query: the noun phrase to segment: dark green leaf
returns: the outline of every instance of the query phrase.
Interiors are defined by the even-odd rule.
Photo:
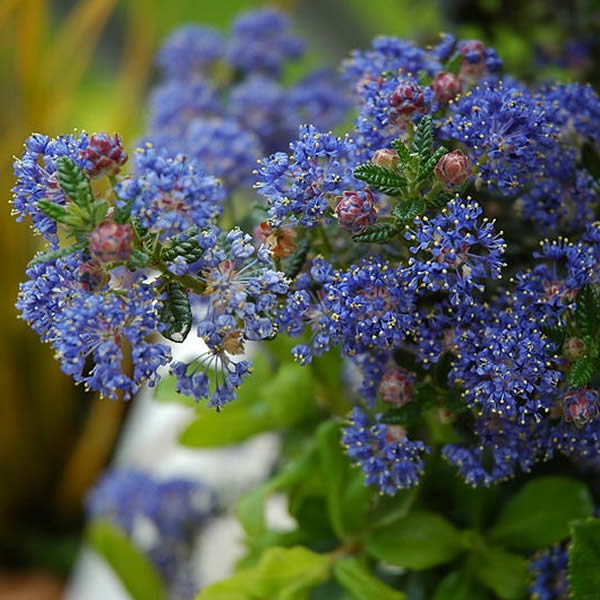
[[[295,252],[281,261],[281,269],[288,278],[293,279],[299,274],[305,262],[310,246],[310,238],[306,236],[297,243]]]
[[[369,554],[376,558],[398,566],[414,569],[427,569],[450,561],[462,552],[461,539],[460,534],[451,523],[439,515],[431,512],[423,511],[415,511],[404,518],[389,524],[384,528],[374,529],[366,538],[366,548]]]
[[[100,521],[93,521],[89,527],[87,533],[87,540],[96,552],[105,559],[113,571],[119,578],[125,588],[134,600],[167,600],[167,595],[160,577],[151,563],[139,549],[126,537],[124,533],[111,523]]]
[[[168,247],[161,250],[161,259],[166,262],[170,262],[174,260],[178,257],[183,257],[186,263],[190,264],[198,260],[203,255],[204,251],[200,246],[196,239],[191,238],[191,239],[174,242]]]
[[[485,590],[476,580],[471,572],[466,569],[462,569],[464,570],[452,572],[445,577],[436,588],[433,598],[433,600],[485,600],[489,597]]]
[[[382,528],[406,517],[413,506],[417,498],[417,488],[401,489],[393,496],[382,495],[378,497],[376,507],[369,514],[369,520],[375,528]]]
[[[393,589],[376,577],[356,559],[352,558],[344,558],[337,561],[334,565],[334,576],[338,581],[351,595],[356,600],[405,600],[406,596],[403,592]]]
[[[428,408],[421,403],[413,400],[400,407],[391,409],[382,414],[381,422],[385,423],[410,427],[419,423],[423,414],[424,410]]]
[[[411,155],[408,149],[400,138],[391,142],[391,146],[396,152],[399,156],[401,160],[401,164],[404,165],[410,164],[414,159]]]
[[[447,149],[443,146],[439,146],[431,156],[424,161],[420,163],[417,181],[421,183],[425,182],[432,174],[440,158],[447,153]]]
[[[412,152],[416,153],[419,157],[421,162],[426,161],[432,155],[433,149],[433,136],[432,115],[424,115],[419,122],[415,132],[412,144]]]
[[[83,241],[66,247],[57,249],[57,250],[45,253],[38,254],[34,257],[30,263],[31,265],[38,264],[44,262],[48,262],[53,261],[78,251],[83,249],[87,246],[87,242]]]
[[[581,161],[583,166],[596,180],[600,180],[600,155],[594,146],[594,145],[589,142],[585,142],[582,147],[581,152]]]
[[[443,72],[449,73],[458,74],[463,61],[463,54],[457,52],[451,56],[444,66]]]
[[[40,211],[50,218],[60,223],[64,223],[69,220],[71,214],[66,207],[55,202],[42,199],[37,202],[36,205]]]
[[[138,249],[134,249],[129,259],[126,264],[127,268],[133,271],[137,269],[143,268],[149,265],[151,261],[151,257],[146,253]]]
[[[551,340],[559,350],[563,345],[566,338],[566,329],[563,327],[542,325],[540,328],[543,334]]]
[[[588,384],[594,374],[596,367],[596,361],[589,357],[584,357],[575,361],[570,368],[567,377],[567,382],[569,386],[576,387],[582,387]]]
[[[395,224],[387,223],[375,223],[362,233],[353,236],[354,241],[366,243],[381,243],[389,241],[401,231],[401,228]]]
[[[374,164],[369,163],[360,165],[354,169],[353,173],[356,178],[364,181],[377,190],[385,194],[393,196],[400,195],[407,184],[406,179],[398,173],[385,167]]]
[[[535,551],[566,539],[569,534],[569,521],[588,517],[593,513],[594,506],[590,493],[584,484],[571,478],[560,476],[546,476],[536,478],[523,486],[504,506],[500,515],[490,532],[490,538],[511,549],[526,551]]]
[[[575,315],[579,337],[594,336],[598,333],[600,325],[600,299],[593,285],[589,284],[583,287],[579,292],[577,297]]]
[[[422,214],[426,208],[425,200],[421,198],[410,198],[400,203],[395,206],[392,213],[394,217],[402,221],[409,221]]]
[[[495,592],[497,596],[503,600],[517,600],[524,599],[528,588],[528,560],[519,555],[510,553],[501,548],[484,546],[478,550],[476,555],[477,567],[474,571],[480,582]]]
[[[589,519],[582,521],[576,521],[571,524],[572,543],[569,549],[569,572],[568,576],[571,595],[572,600],[597,600],[600,587],[600,531],[600,519]]]
[[[93,195],[90,184],[89,178],[83,170],[70,158],[65,156],[62,156],[57,159],[57,167],[59,183],[60,187],[68,196],[70,200],[90,214],[93,201]]]
[[[188,295],[184,287],[177,282],[171,281],[166,284],[166,296],[161,313],[161,320],[167,327],[162,333],[163,336],[174,342],[183,342],[186,338],[192,326],[192,313]]]

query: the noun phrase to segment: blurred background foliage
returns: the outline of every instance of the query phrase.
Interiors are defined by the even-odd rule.
[[[581,78],[599,75],[591,70],[598,27],[598,0],[583,0],[559,3],[511,0],[334,0],[282,0],[278,2],[179,0],[167,4],[162,0],[0,0],[0,185],[9,199],[12,184],[12,158],[21,154],[23,142],[32,131],[55,135],[76,130],[119,132],[129,144],[143,131],[146,95],[156,77],[152,59],[162,40],[176,27],[187,22],[203,22],[223,29],[238,12],[265,5],[278,6],[290,13],[311,50],[297,71],[319,63],[337,64],[353,47],[367,47],[375,34],[388,34],[420,40],[433,39],[442,30],[467,38],[480,38],[495,46],[507,62],[508,70],[530,78],[543,73],[565,79],[568,70]],[[110,459],[129,405],[97,398],[72,385],[34,333],[17,316],[14,303],[26,264],[36,247],[27,225],[15,223],[8,206],[0,214],[0,249],[2,276],[0,317],[4,333],[0,340],[0,569],[38,564],[57,570],[67,570],[81,525],[80,499]]]

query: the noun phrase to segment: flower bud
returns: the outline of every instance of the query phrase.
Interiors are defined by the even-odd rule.
[[[486,64],[485,45],[480,40],[470,40],[459,43],[459,51],[463,57],[462,63],[460,69],[460,76],[469,79],[477,79],[486,71]]]
[[[398,407],[402,406],[411,400],[413,387],[415,382],[414,375],[404,369],[397,367],[393,367],[386,370],[381,380],[378,391],[382,399]]]
[[[342,196],[338,196],[339,199],[335,209],[335,214],[341,227],[351,231],[355,234],[361,233],[370,225],[375,222],[377,215],[373,196],[369,188],[362,191],[345,191]]]
[[[441,183],[447,187],[453,187],[461,185],[468,179],[472,172],[472,169],[468,157],[460,150],[454,150],[440,158],[435,168],[435,173]]]
[[[388,98],[388,103],[394,110],[395,114],[391,118],[395,122],[408,120],[414,113],[424,113],[427,109],[424,90],[413,81],[407,80],[398,85]]]
[[[585,388],[581,388],[568,393],[563,397],[562,404],[565,421],[574,423],[577,427],[581,427],[598,416],[599,412],[599,395],[597,391]]]
[[[442,103],[446,103],[456,97],[461,91],[461,82],[458,76],[452,73],[441,72],[436,74],[434,80],[431,84],[431,86],[437,99]]]
[[[396,425],[386,425],[385,438],[388,443],[397,442],[402,442],[407,438],[406,430],[402,426]]]
[[[134,233],[132,227],[128,224],[118,224],[113,221],[106,220],[100,223],[90,235],[88,239],[89,245],[89,251],[92,257],[102,263],[106,263],[118,261],[125,261],[131,256],[134,237]]]
[[[122,139],[117,133],[112,138],[106,133],[99,133],[90,137],[88,147],[81,151],[81,158],[85,161],[84,167],[91,177],[96,177],[103,175],[114,176],[118,174],[122,165],[126,162],[128,157],[123,148]]]
[[[383,148],[376,151],[371,159],[371,163],[380,166],[384,167],[391,170],[395,170],[399,166],[400,162],[400,158],[396,151],[392,149],[388,148]]]
[[[110,281],[110,275],[102,268],[102,264],[97,259],[91,259],[84,262],[79,266],[78,273],[78,279],[83,290],[87,292],[94,292],[105,286]]]
[[[570,337],[565,340],[563,347],[563,353],[566,358],[571,361],[577,360],[585,355],[586,347],[585,342],[580,338],[574,337]]]

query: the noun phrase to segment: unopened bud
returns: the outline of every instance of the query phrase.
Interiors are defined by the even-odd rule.
[[[427,108],[424,91],[421,87],[412,81],[408,80],[399,84],[396,88],[390,95],[388,99],[389,105],[394,109],[395,115],[392,115],[392,120],[397,122],[407,120],[416,113],[422,113],[426,112]]]
[[[442,103],[446,103],[455,98],[461,91],[461,82],[458,76],[452,73],[441,72],[436,74],[431,86],[437,99]]]
[[[599,395],[597,391],[585,388],[581,388],[568,393],[563,398],[562,404],[564,417],[567,422],[573,422],[576,426],[580,427],[593,420],[599,415]]]
[[[128,224],[120,224],[108,220],[100,223],[90,235],[88,239],[89,243],[89,251],[92,257],[102,263],[106,263],[118,261],[125,261],[131,256],[134,237],[134,233],[132,227]]]
[[[361,233],[369,226],[375,222],[377,216],[374,198],[369,188],[362,191],[345,191],[339,199],[335,209],[335,214],[341,227],[351,231],[355,234]]]
[[[383,148],[376,151],[371,159],[371,163],[391,170],[395,170],[399,166],[400,162],[400,158],[396,151],[392,149],[387,148]]]
[[[435,168],[435,173],[440,182],[447,187],[453,187],[461,185],[468,179],[472,172],[472,169],[468,157],[460,150],[454,150],[440,158]]]
[[[382,399],[399,407],[410,401],[415,380],[414,375],[404,369],[397,367],[393,367],[385,371],[381,380],[378,391]]]
[[[486,71],[486,64],[485,45],[480,40],[470,40],[459,43],[459,51],[463,57],[462,63],[460,69],[460,76],[469,79],[477,79]]]
[[[126,162],[128,157],[124,150],[121,137],[116,133],[112,138],[106,133],[99,133],[90,137],[88,147],[81,151],[81,157],[84,161],[84,168],[93,178],[102,175],[114,176],[118,174],[122,165]]]
[[[574,337],[570,337],[565,340],[563,347],[563,353],[566,358],[571,361],[575,361],[584,356],[586,351],[586,347],[585,342],[580,338]]]
[[[401,442],[405,440],[407,436],[406,431],[404,428],[398,425],[387,425],[385,432],[385,438],[388,443],[397,442]]]

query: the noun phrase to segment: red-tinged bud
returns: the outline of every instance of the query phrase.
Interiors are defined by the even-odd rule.
[[[83,290],[87,292],[93,292],[98,290],[105,286],[110,281],[110,275],[103,268],[101,263],[94,259],[90,259],[80,265],[78,271],[78,278]]]
[[[485,45],[479,40],[464,41],[460,45],[459,50],[463,57],[462,63],[460,69],[460,76],[467,79],[477,79],[485,72],[486,66]]]
[[[386,425],[385,438],[388,443],[394,442],[401,442],[405,440],[407,436],[406,431],[404,428],[398,425]]]
[[[254,237],[257,242],[265,245],[272,253],[275,258],[283,258],[294,253],[296,249],[296,245],[295,240],[296,236],[296,232],[293,228],[289,227],[272,228],[265,220],[257,226],[254,231]]]
[[[97,177],[102,175],[113,176],[117,175],[120,171],[120,167],[126,162],[128,157],[124,150],[121,137],[116,133],[112,138],[106,133],[99,133],[94,135],[89,139],[89,143],[86,149],[81,152],[81,158],[85,161],[84,167],[91,177]]]
[[[400,162],[400,158],[396,151],[392,149],[387,148],[383,148],[376,151],[371,159],[371,163],[380,166],[384,167],[388,169],[395,170],[399,166]]]
[[[88,238],[90,255],[101,263],[108,263],[118,261],[125,261],[131,256],[134,237],[134,233],[132,227],[128,224],[120,224],[107,220],[99,224]]]
[[[434,80],[431,84],[431,86],[437,99],[442,103],[446,103],[455,98],[460,93],[462,88],[460,79],[456,74],[441,72],[436,74]]]
[[[351,231],[355,234],[361,233],[369,226],[375,222],[377,216],[374,198],[369,188],[362,191],[345,191],[342,196],[338,196],[338,201],[335,210],[335,214],[341,227]]]
[[[440,158],[435,168],[435,173],[440,182],[446,187],[450,188],[461,185],[469,178],[472,173],[472,169],[468,157],[460,150],[454,150]]]
[[[378,391],[382,399],[394,405],[399,407],[404,405],[411,400],[413,387],[415,382],[414,375],[407,370],[397,367],[393,367],[385,371],[380,383]]]
[[[396,88],[390,95],[388,99],[388,104],[394,109],[394,113],[391,117],[393,122],[402,122],[407,120],[417,113],[426,113],[427,107],[424,90],[412,81],[408,80],[399,84]]]
[[[575,337],[571,337],[566,339],[563,345],[563,353],[566,358],[571,361],[577,360],[585,355],[586,350],[586,346],[584,341],[580,338]]]
[[[562,404],[565,421],[573,422],[578,428],[593,420],[599,415],[599,395],[597,391],[585,388],[581,388],[568,393],[563,397]]]

